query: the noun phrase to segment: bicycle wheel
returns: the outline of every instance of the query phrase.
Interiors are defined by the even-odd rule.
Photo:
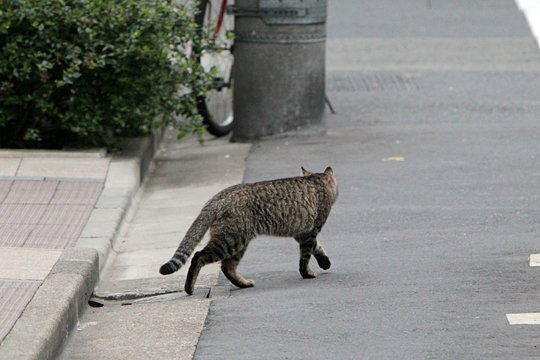
[[[234,15],[227,14],[226,7],[232,1],[222,0],[201,0],[199,4],[199,13],[196,18],[201,30],[209,40],[209,49],[198,56],[198,60],[205,70],[213,73],[213,79],[211,87],[205,96],[201,96],[197,100],[198,111],[203,117],[208,131],[215,136],[223,136],[228,134],[232,129],[233,118],[232,75],[233,56],[232,52],[233,44],[232,32],[234,27]]]

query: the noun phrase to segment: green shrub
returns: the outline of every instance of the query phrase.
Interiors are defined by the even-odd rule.
[[[67,144],[103,145],[110,146],[118,136],[145,134],[154,126],[159,114],[159,125],[175,124],[181,133],[203,131],[201,120],[196,112],[195,97],[206,89],[209,77],[186,51],[197,35],[192,12],[193,4],[178,5],[172,0],[0,0],[0,147],[60,147]],[[178,115],[183,115],[188,121],[178,121]]]

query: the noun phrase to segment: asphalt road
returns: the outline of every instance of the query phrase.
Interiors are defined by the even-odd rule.
[[[523,16],[511,0],[468,1],[414,0],[345,0],[329,2],[328,39],[328,95],[338,113],[327,117],[328,135],[319,137],[287,138],[255,143],[247,161],[246,182],[300,174],[300,165],[312,171],[322,171],[328,164],[334,168],[340,187],[340,196],[320,237],[334,265],[314,280],[303,280],[297,272],[298,248],[292,239],[261,237],[252,242],[239,269],[242,274],[257,281],[255,288],[231,291],[230,296],[215,297],[194,358],[199,359],[523,359],[540,357],[538,326],[510,325],[505,314],[540,311],[538,269],[529,267],[528,256],[540,251],[540,99],[540,57]]]

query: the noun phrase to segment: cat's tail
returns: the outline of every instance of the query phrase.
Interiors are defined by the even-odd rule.
[[[178,271],[185,263],[194,250],[197,245],[202,239],[206,232],[214,221],[216,217],[216,212],[211,203],[209,203],[203,208],[201,212],[190,227],[182,241],[180,243],[171,260],[161,266],[159,271],[163,275],[167,275]]]

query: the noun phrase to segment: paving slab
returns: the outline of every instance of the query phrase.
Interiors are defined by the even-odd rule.
[[[8,194],[11,188],[13,181],[11,180],[0,180],[0,203],[2,203],[5,198]]]
[[[4,198],[3,203],[6,204],[49,204],[55,193],[58,186],[58,181],[35,181],[22,180],[18,181],[14,181],[10,188],[9,194]]]
[[[35,225],[13,224],[0,224],[0,247],[23,247],[26,241],[33,229],[34,229]]]
[[[3,278],[3,270],[0,268],[0,339],[3,339],[9,332],[14,324],[41,284],[41,281],[10,280]]]
[[[45,213],[49,205],[21,204],[0,204],[0,224],[20,224],[24,225],[29,224],[38,224],[45,214]]]
[[[84,226],[83,222],[76,224],[38,224],[32,227],[31,233],[27,237],[23,247],[30,248],[38,248],[61,249],[74,246]]]
[[[69,150],[71,149],[59,150],[24,149],[0,149],[0,158],[65,158],[77,158],[81,159],[90,158],[105,158],[107,155],[107,150],[104,148],[93,148],[95,149]]]
[[[90,182],[86,183],[70,182],[60,182],[50,202],[52,204],[63,204],[67,205],[74,204],[83,204],[94,205],[102,192],[103,186],[103,182]]]
[[[75,225],[84,226],[93,209],[93,205],[59,205],[53,204],[47,206],[45,213],[38,223],[43,224],[70,224]]]
[[[122,218],[124,214],[124,210],[120,208],[106,209],[97,208],[92,212],[80,237],[87,238],[94,238],[108,236],[114,236],[121,223]]]
[[[22,160],[17,172],[16,176],[32,176],[58,178],[72,178],[95,179],[104,179],[107,174],[110,158],[86,158],[82,161],[77,158],[26,158],[25,156]]]
[[[16,177],[12,180],[0,180],[0,190],[2,194],[0,202],[0,246],[18,246],[30,248],[44,248],[61,249],[73,245],[76,241],[84,226],[103,187],[103,182],[81,182],[37,179],[27,180]]]
[[[21,158],[1,158],[0,156],[0,176],[15,176],[19,167],[21,162]]]
[[[7,247],[0,247],[0,279],[25,280],[34,280],[43,281],[61,255],[62,250],[44,249]]]
[[[69,342],[59,358],[68,360],[81,359],[139,359],[143,360],[159,358],[168,359],[191,359],[208,311],[209,299],[193,297],[189,298],[184,297],[182,301],[175,300],[125,306],[116,305],[89,309],[78,324],[75,336],[84,338],[83,342]]]

